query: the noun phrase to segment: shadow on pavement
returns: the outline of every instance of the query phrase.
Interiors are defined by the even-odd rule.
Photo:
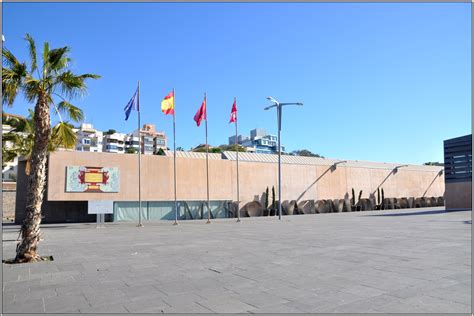
[[[424,215],[428,215],[439,214],[455,212],[460,212],[471,211],[471,209],[453,209],[449,210],[434,210],[424,211],[405,213],[382,214],[366,215],[363,216],[405,216]]]

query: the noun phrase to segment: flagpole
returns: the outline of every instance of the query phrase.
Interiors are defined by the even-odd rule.
[[[138,80],[138,131],[139,145],[138,166],[138,178],[139,202],[139,223],[136,227],[143,227],[143,225],[141,219],[141,168],[141,143],[140,122],[140,83]]]
[[[236,113],[235,120],[235,132],[236,132],[235,136],[236,154],[237,174],[237,213],[238,217],[237,222],[240,222],[240,205],[239,186],[239,159],[238,140],[238,120],[237,115]],[[234,98],[234,104],[236,104],[236,98]]]
[[[210,213],[211,211],[209,203],[209,169],[208,156],[209,152],[208,139],[208,126],[207,121],[208,123],[207,112],[207,104],[206,93],[204,94],[205,106],[205,123],[206,143],[206,166],[207,186],[207,203],[208,213],[208,217],[207,224],[211,223],[210,218]]]
[[[178,216],[177,197],[177,193],[176,174],[176,143],[175,138],[176,140],[175,131],[175,118],[176,114],[175,99],[175,90],[173,87],[173,141],[174,161],[174,195],[175,215],[175,221],[173,225],[178,225]]]

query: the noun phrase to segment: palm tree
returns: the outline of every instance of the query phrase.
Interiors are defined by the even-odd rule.
[[[43,44],[42,66],[38,67],[35,42],[30,35],[26,34],[25,39],[28,43],[30,62],[29,68],[25,62],[21,62],[7,49],[3,47],[2,86],[3,91],[2,103],[11,106],[19,93],[23,93],[27,101],[35,104],[33,117],[34,127],[34,137],[30,162],[30,174],[27,181],[26,217],[21,226],[21,240],[17,247],[15,262],[29,262],[41,260],[37,252],[40,235],[41,209],[46,179],[46,163],[49,145],[52,132],[50,120],[50,107],[54,106],[57,111],[67,114],[76,121],[80,120],[81,111],[68,101],[86,92],[86,78],[96,79],[100,77],[93,74],[76,75],[68,69],[71,60],[68,56],[70,48],[66,46],[50,50],[48,42]],[[57,104],[56,101],[58,97],[60,100]]]
[[[15,157],[24,157],[26,160],[26,164],[25,171],[26,175],[30,175],[31,156],[34,140],[34,122],[33,118],[34,114],[33,110],[29,109],[29,117],[25,118],[6,114],[2,114],[2,118],[3,124],[8,125],[13,128],[8,132],[3,134],[2,139],[4,146],[2,147],[3,163],[12,161]],[[67,122],[62,121],[62,120],[52,128],[52,131],[48,146],[48,152],[56,151],[58,148],[73,149],[77,141],[77,137],[73,130],[73,126]]]

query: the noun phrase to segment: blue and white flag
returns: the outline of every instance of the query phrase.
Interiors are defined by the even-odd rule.
[[[138,91],[138,87],[137,89],[133,96],[124,109],[125,113],[125,120],[128,120],[131,110],[133,109],[137,111],[139,111],[139,102]]]

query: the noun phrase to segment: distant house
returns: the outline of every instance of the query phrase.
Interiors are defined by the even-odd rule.
[[[237,140],[238,144],[246,148],[247,152],[266,153],[278,153],[278,140],[277,136],[266,133],[268,132],[264,129],[257,128],[250,131],[250,137],[243,135],[238,135]],[[229,137],[228,141],[229,145],[235,145],[236,135]],[[282,144],[281,151],[285,153],[285,148]]]

